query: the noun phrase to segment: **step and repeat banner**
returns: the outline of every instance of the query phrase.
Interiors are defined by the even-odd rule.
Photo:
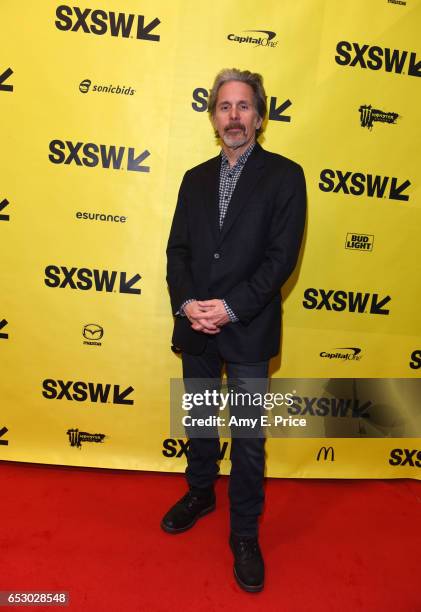
[[[170,391],[181,375],[181,360],[171,349],[172,318],[165,278],[165,247],[183,172],[220,152],[207,113],[208,92],[216,74],[223,68],[247,69],[263,74],[269,110],[261,145],[295,160],[303,166],[308,184],[308,221],[299,265],[285,286],[282,353],[270,364],[274,387],[283,381],[292,395],[278,410],[283,426],[267,439],[267,475],[281,477],[421,477],[421,307],[421,226],[419,145],[420,139],[421,1],[266,0],[202,4],[188,0],[99,0],[89,4],[77,0],[69,4],[50,0],[22,5],[2,0],[0,11],[1,194],[0,199],[1,276],[0,281],[0,460],[147,470],[184,471],[187,440],[170,427]],[[230,439],[221,439],[221,472],[229,473]]]

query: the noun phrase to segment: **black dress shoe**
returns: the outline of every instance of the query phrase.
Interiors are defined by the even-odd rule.
[[[166,514],[161,522],[162,529],[168,533],[173,534],[184,532],[194,526],[199,518],[207,514],[215,509],[215,496],[213,488],[209,489],[192,489],[179,500]]]
[[[257,537],[241,536],[231,533],[230,540],[230,544],[234,557],[234,574],[237,582],[242,589],[248,592],[258,592],[262,590],[264,585],[264,564]]]

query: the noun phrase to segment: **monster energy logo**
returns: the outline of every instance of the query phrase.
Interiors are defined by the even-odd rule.
[[[372,129],[374,121],[375,122],[392,123],[396,123],[396,119],[400,116],[396,113],[390,112],[385,112],[381,110],[372,108],[372,105],[362,105],[359,109],[361,126],[370,129]]]
[[[66,432],[69,437],[70,445],[73,447],[81,448],[82,442],[91,442],[102,443],[105,437],[105,434],[100,434],[98,433],[92,434],[85,432],[81,432],[77,429],[70,429]]]

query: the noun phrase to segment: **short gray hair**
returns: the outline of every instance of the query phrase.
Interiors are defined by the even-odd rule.
[[[219,72],[216,77],[210,92],[208,103],[208,111],[212,117],[215,114],[218,92],[221,86],[230,81],[239,81],[247,84],[252,88],[254,96],[254,103],[255,109],[262,121],[265,119],[267,112],[266,95],[263,84],[263,78],[260,74],[251,72],[247,70],[242,71],[233,67],[232,69],[224,69]],[[256,137],[262,132],[262,126],[256,130]]]

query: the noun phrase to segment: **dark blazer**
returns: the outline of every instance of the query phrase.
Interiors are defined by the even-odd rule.
[[[167,247],[167,279],[174,316],[184,301],[190,298],[202,300],[216,298],[225,299],[240,321],[226,324],[216,336],[219,351],[226,361],[241,362],[254,362],[266,360],[278,353],[280,342],[281,302],[280,289],[292,272],[297,261],[305,223],[306,199],[305,179],[301,166],[283,156],[265,151],[257,142],[243,169],[231,199],[222,229],[219,229],[219,178],[220,156],[213,158],[186,172],[182,181]],[[210,336],[193,330],[187,317],[175,316],[173,345],[191,354],[201,354]]]

